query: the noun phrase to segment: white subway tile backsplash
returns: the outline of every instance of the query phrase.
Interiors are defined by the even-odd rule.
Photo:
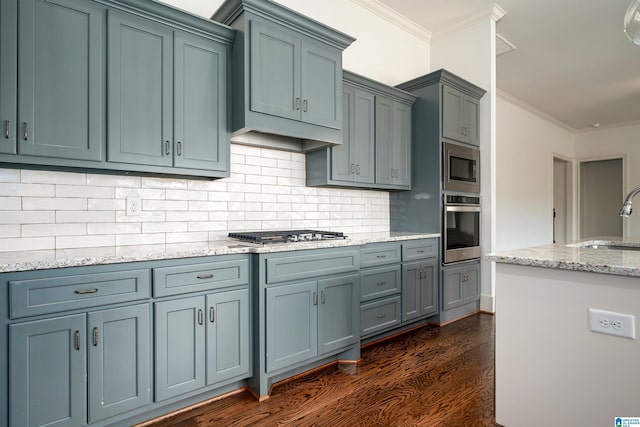
[[[9,210],[15,211],[21,209],[21,198],[19,197],[0,197],[0,211]]]
[[[87,209],[87,202],[86,198],[77,199],[73,198],[50,198],[28,197],[24,197],[22,203],[22,209],[31,211],[38,210],[70,211],[85,210]]]
[[[29,250],[27,251],[5,252],[0,252],[0,264],[12,264],[29,262],[44,261],[55,261],[55,250]]]
[[[389,231],[389,197],[387,192],[353,189],[305,188],[305,154],[231,144],[231,177],[217,180],[164,177],[145,177],[6,169],[0,169],[0,261],[10,258],[24,261],[16,253],[40,254],[35,258],[47,257],[124,256],[200,247],[202,242],[226,238],[228,231],[259,230],[286,228],[320,228],[348,232]],[[142,209],[140,216],[127,216],[125,210],[127,197],[141,197]]]
[[[11,183],[3,183],[0,187],[0,196],[32,197],[55,197],[55,186],[48,184],[33,184]]]
[[[74,223],[72,224],[28,224],[22,225],[21,234],[24,237],[35,237],[54,236],[77,235],[83,235],[87,234],[87,223]]]

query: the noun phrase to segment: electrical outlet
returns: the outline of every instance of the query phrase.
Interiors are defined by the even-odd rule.
[[[588,309],[590,330],[595,332],[635,339],[635,316],[631,315],[590,308]]]
[[[141,214],[141,199],[138,197],[127,197],[126,200],[126,215],[129,216],[140,216]]]

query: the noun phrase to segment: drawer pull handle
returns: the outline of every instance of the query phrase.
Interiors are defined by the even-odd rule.
[[[386,281],[380,281],[376,283],[378,287],[379,286],[382,286],[386,284]]]
[[[215,322],[215,309],[214,307],[210,307],[210,311],[209,315],[210,319],[210,322],[213,323]]]
[[[204,321],[204,314],[202,309],[199,309],[198,312],[198,323],[199,325],[203,325]]]
[[[382,259],[386,258],[386,255],[377,255],[376,258],[378,259]]]
[[[197,278],[202,280],[209,279],[213,278],[215,276],[212,274],[208,274],[204,275],[198,275]]]
[[[387,316],[385,314],[381,314],[376,316],[378,319],[381,319]]]
[[[426,251],[424,250],[420,249],[422,250],[418,250],[415,252],[419,253],[423,253]]]
[[[76,329],[74,336],[74,342],[75,348],[76,350],[80,350],[80,332],[77,330]]]
[[[92,294],[97,293],[99,289],[97,288],[93,288],[95,289],[91,289],[77,290],[73,292],[77,294],[79,295]]]
[[[96,346],[98,345],[99,334],[98,329],[99,328],[95,327],[93,329],[93,345]]]

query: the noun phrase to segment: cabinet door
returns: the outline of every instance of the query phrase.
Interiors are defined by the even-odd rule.
[[[421,262],[420,267],[422,272],[422,276],[420,284],[420,316],[426,316],[436,314],[438,309],[437,301],[438,303],[438,275],[437,260]]]
[[[247,288],[242,290],[230,291],[207,295],[207,314],[208,318],[207,337],[207,386],[229,379],[249,374],[249,292]]]
[[[16,154],[16,136],[17,124],[16,120],[17,94],[17,23],[16,19],[17,11],[17,0],[9,0],[0,2],[0,58],[3,58],[0,62],[0,123],[1,127],[0,142],[0,153],[11,154]]]
[[[479,144],[479,101],[469,96],[465,96],[464,101],[463,120],[462,127],[463,125],[462,131],[468,143],[478,146]]]
[[[375,150],[376,154],[375,161],[375,182],[379,184],[393,184],[394,180],[393,161],[391,147],[393,143],[393,100],[377,95],[375,105],[375,126],[376,146]]]
[[[442,299],[442,309],[445,310],[451,309],[459,306],[463,304],[463,289],[462,284],[464,272],[464,268],[460,267],[444,270],[443,271],[443,284],[442,288],[443,292]]]
[[[175,62],[175,101],[174,116],[175,166],[197,169],[226,171],[228,169],[229,147],[227,119],[227,78],[226,47],[212,40],[176,30],[174,44]]]
[[[104,126],[104,42],[104,19],[105,9],[96,3],[67,0],[20,0],[18,17],[19,23],[19,105],[18,154],[50,157],[102,161]]]
[[[313,281],[266,288],[266,347],[267,371],[272,371],[289,366],[316,356],[318,352],[317,318],[318,306],[317,283]]]
[[[342,119],[341,115],[342,65],[342,51],[309,38],[305,38],[302,44],[301,58],[302,62],[301,71],[302,121],[309,123],[336,129],[340,129]]]
[[[95,422],[151,403],[151,393],[150,312],[148,303],[134,306],[88,313],[88,384],[89,422]]]
[[[400,186],[409,186],[411,183],[410,157],[411,143],[411,106],[397,102],[393,102],[393,141],[390,148],[392,153],[392,169],[394,169],[394,177],[393,184]]]
[[[375,136],[375,96],[371,93],[356,88],[354,96],[354,109],[353,124],[354,132],[351,149],[353,160],[356,166],[354,178],[356,182],[363,183],[374,183]]]
[[[477,301],[480,297],[480,268],[479,264],[474,266],[469,266],[465,269],[465,273],[463,277],[463,295],[465,304],[470,302]]]
[[[354,274],[326,279],[318,280],[319,303],[318,322],[318,355],[334,350],[356,343],[360,339],[359,274]]]
[[[302,104],[300,89],[301,39],[293,32],[280,30],[275,26],[265,23],[252,20],[250,24],[251,49],[250,78],[250,107],[252,111],[268,114],[291,119],[300,120]]]
[[[466,137],[463,135],[462,130],[464,103],[464,94],[458,90],[446,86],[442,86],[442,101],[443,105],[442,110],[442,129],[443,137],[462,142],[466,142]]]
[[[109,120],[107,161],[162,166],[171,166],[173,162],[172,142],[173,122],[173,33],[170,27],[142,18],[109,10],[108,19],[108,114]]]
[[[9,325],[9,409],[11,426],[86,426],[86,343],[83,339],[86,335],[85,315],[82,314]]]
[[[203,387],[205,383],[205,337],[204,314],[204,297],[193,297],[155,303],[155,353],[156,357],[155,374],[155,393],[157,401],[163,400],[190,391]]]
[[[332,180],[347,182],[352,182],[354,179],[355,165],[352,159],[353,145],[355,145],[354,128],[354,118],[355,88],[350,86],[344,85],[342,93],[342,112],[343,116],[342,125],[342,134],[343,144],[331,147],[331,163],[330,167]]]
[[[420,316],[420,280],[421,275],[419,262],[403,263],[402,294],[402,322],[417,318]]]

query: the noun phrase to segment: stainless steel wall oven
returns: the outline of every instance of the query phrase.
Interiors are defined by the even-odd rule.
[[[446,264],[479,258],[481,256],[480,243],[480,219],[481,209],[479,197],[471,196],[454,195],[444,194],[443,237],[443,262]]]

